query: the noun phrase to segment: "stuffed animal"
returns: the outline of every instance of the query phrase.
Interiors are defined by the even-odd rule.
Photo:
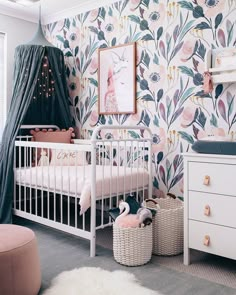
[[[137,215],[139,222],[140,226],[144,226],[144,227],[151,224],[152,222],[152,213],[149,209],[145,208],[141,208],[137,211]]]

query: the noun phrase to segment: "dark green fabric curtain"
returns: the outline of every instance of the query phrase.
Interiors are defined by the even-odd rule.
[[[22,124],[55,124],[62,128],[67,128],[72,126],[72,119],[69,108],[69,99],[66,81],[64,61],[64,56],[60,49],[54,47],[35,45],[19,45],[15,51],[15,63],[14,72],[13,91],[11,103],[2,139],[0,150],[0,223],[11,223],[12,219],[12,206],[14,183],[13,163],[14,151],[14,142],[18,133],[19,129]],[[46,55],[53,75],[54,87],[54,92],[51,97],[50,108],[48,106],[44,112],[43,108],[39,109],[32,106],[34,98],[37,93],[39,84],[39,78],[41,74],[42,66]],[[39,117],[38,114],[43,112],[44,116]],[[36,99],[42,105],[37,96]],[[49,113],[45,117],[45,112]],[[37,117],[37,122],[33,119]]]

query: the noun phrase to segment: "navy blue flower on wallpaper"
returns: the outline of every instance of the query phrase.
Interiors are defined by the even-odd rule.
[[[63,50],[65,57],[69,91],[73,107],[72,109],[78,129],[82,136],[89,137],[94,127],[101,124],[120,125],[125,124],[147,126],[151,128],[153,135],[153,147],[154,195],[163,196],[168,192],[181,196],[183,192],[183,158],[181,153],[190,150],[193,142],[211,134],[235,138],[236,113],[235,102],[235,88],[233,84],[216,85],[212,94],[204,95],[202,89],[205,56],[208,49],[230,47],[235,46],[236,38],[235,20],[236,16],[236,2],[232,0],[199,0],[185,1],[141,0],[123,0],[110,5],[96,9],[47,25],[46,34],[49,41]],[[132,115],[98,115],[98,48],[109,47],[130,42],[137,42],[137,58],[136,62],[137,72],[137,113]],[[140,136],[133,132],[131,136]]]

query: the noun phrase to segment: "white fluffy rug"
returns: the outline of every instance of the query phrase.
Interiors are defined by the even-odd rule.
[[[119,270],[111,272],[104,270],[100,268],[90,267],[81,268],[63,272],[53,279],[51,287],[45,291],[43,295],[132,295],[130,294],[139,295],[160,295],[160,293],[155,292],[140,285],[134,275],[128,272]]]

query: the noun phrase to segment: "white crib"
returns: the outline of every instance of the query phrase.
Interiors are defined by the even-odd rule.
[[[111,208],[117,207],[120,199],[125,199],[128,195],[132,195],[141,202],[146,197],[151,197],[152,191],[152,160],[151,149],[152,135],[149,128],[136,126],[131,127],[123,126],[100,126],[95,128],[90,140],[75,140],[75,144],[50,143],[31,141],[29,136],[19,136],[15,142],[14,161],[14,176],[15,180],[13,206],[13,214],[90,240],[90,256],[94,257],[96,253],[96,230],[112,225],[112,221],[107,212]],[[117,133],[117,138],[109,139],[100,137],[106,131]],[[48,161],[37,161],[43,150],[48,157]],[[70,160],[73,154],[73,161]]]

